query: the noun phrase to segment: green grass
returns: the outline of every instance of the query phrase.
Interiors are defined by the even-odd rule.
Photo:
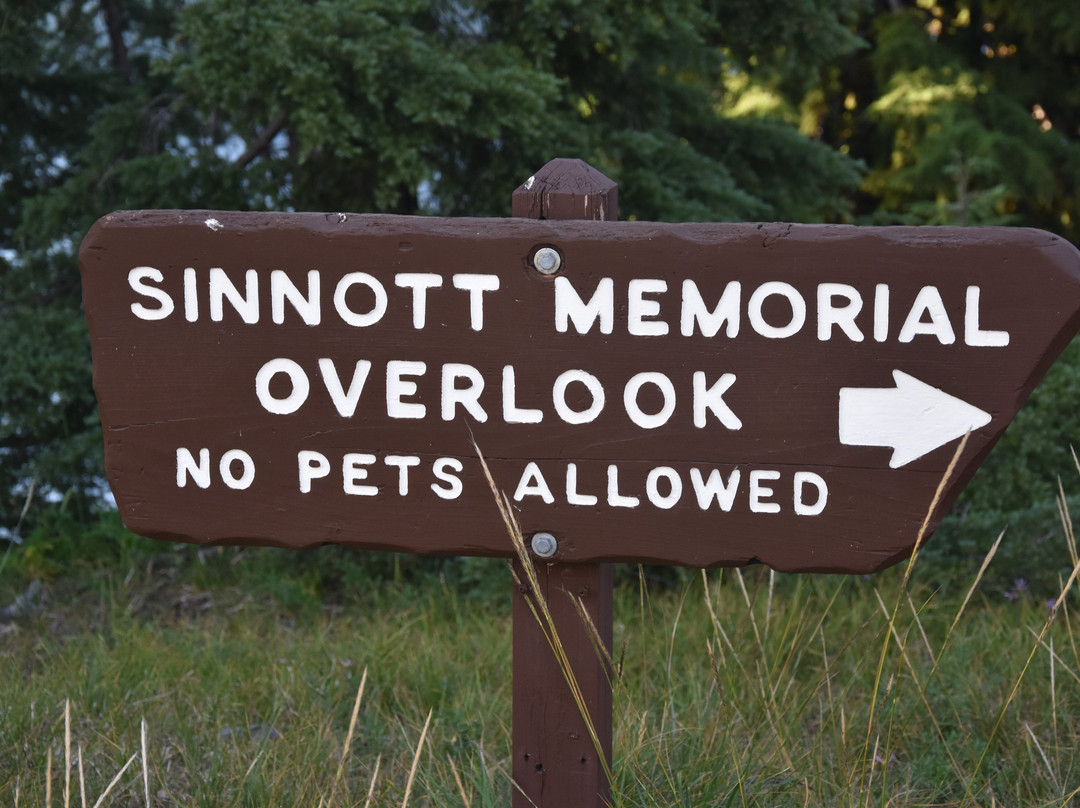
[[[145,806],[144,769],[153,805],[216,806],[312,805],[403,805],[424,806],[510,804],[510,572],[486,561],[488,577],[506,576],[505,601],[476,597],[433,576],[422,587],[385,581],[322,608],[255,585],[242,568],[258,564],[258,553],[229,550],[187,570],[152,564],[52,580],[41,612],[3,628],[0,644],[0,805],[81,805],[78,751],[89,806],[127,762],[135,758],[103,804]],[[870,578],[770,574],[764,570],[693,573],[682,585],[651,588],[630,579],[616,592],[614,804],[624,806],[1080,806],[1080,651],[1075,635],[1076,586],[1061,602],[1053,625],[1045,600],[1019,591],[1015,600],[977,590],[964,609],[966,589],[933,591],[917,567],[905,585],[902,567]],[[350,720],[364,670],[368,675],[352,735]],[[65,745],[65,706],[70,703],[70,744]],[[142,721],[148,729],[143,766]]]

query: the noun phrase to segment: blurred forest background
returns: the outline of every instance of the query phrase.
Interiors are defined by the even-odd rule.
[[[97,218],[116,209],[336,210],[453,216],[506,216],[512,189],[553,156],[581,157],[618,182],[622,218],[719,221],[766,220],[892,224],[1035,226],[1080,242],[1080,19],[1075,0],[651,0],[260,0],[0,0],[0,538],[25,576],[48,575],[76,554],[107,553],[122,531],[102,500],[103,462],[76,257],[81,237]],[[1055,500],[1060,477],[1066,493],[1080,492],[1080,477],[1069,448],[1080,427],[1080,345],[1072,345],[1054,366],[928,547],[942,577],[959,568],[967,581],[1000,530],[1010,527],[997,564],[1010,575],[1056,588],[1064,544]]]

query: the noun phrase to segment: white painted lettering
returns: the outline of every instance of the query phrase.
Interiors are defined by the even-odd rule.
[[[571,370],[563,373],[557,378],[553,386],[553,402],[556,412],[565,423],[574,424],[581,424],[590,423],[598,417],[605,404],[605,397],[604,390],[599,380],[593,375],[582,370]],[[584,410],[578,411],[572,410],[566,400],[566,394],[568,386],[574,382],[579,382],[585,385],[592,398],[592,403]]]
[[[237,449],[226,451],[222,456],[219,465],[219,471],[223,481],[228,488],[235,490],[245,490],[250,487],[254,480],[255,474],[254,462],[247,452]],[[235,476],[231,470],[235,461],[241,464],[242,472],[239,477]]]
[[[540,423],[543,419],[543,413],[540,409],[520,408],[516,405],[516,383],[515,370],[512,365],[503,366],[502,380],[503,419],[505,423]]]
[[[412,300],[413,327],[418,330],[424,328],[426,321],[426,302],[428,289],[441,287],[443,280],[441,276],[433,273],[400,273],[395,276],[395,285],[401,288],[412,288]]]
[[[555,277],[555,318],[556,330],[561,333],[567,333],[571,320],[578,334],[586,334],[599,319],[599,331],[604,334],[612,334],[614,322],[614,283],[612,278],[601,278],[588,303],[583,302],[567,277]]]
[[[924,286],[918,294],[902,327],[897,340],[902,343],[910,343],[916,335],[924,334],[937,337],[942,345],[952,345],[955,341],[955,334],[939,291],[935,286]],[[922,318],[924,314],[929,314],[931,322],[924,322]]]
[[[671,417],[674,412],[676,404],[676,394],[674,386],[668,377],[658,372],[643,372],[635,375],[628,381],[624,389],[624,407],[632,422],[641,427],[647,429],[657,428],[665,424]],[[664,402],[660,411],[654,414],[647,414],[640,408],[637,399],[641,389],[646,384],[653,385],[661,392]]]
[[[523,471],[513,496],[514,500],[520,502],[527,496],[539,496],[547,504],[555,503],[554,497],[536,462],[529,462]]]
[[[374,496],[378,494],[378,487],[371,485],[365,485],[360,482],[367,479],[368,471],[365,467],[373,464],[376,460],[375,455],[359,453],[346,453],[343,457],[342,467],[343,481],[343,490],[346,495]]]
[[[765,499],[772,496],[774,492],[772,488],[762,484],[766,481],[774,481],[780,479],[780,472],[771,470],[752,470],[749,475],[749,502],[751,513],[777,513],[781,511],[781,506],[775,502],[766,502]]]
[[[794,510],[797,515],[804,516],[815,516],[820,514],[825,510],[828,496],[828,488],[824,479],[819,475],[813,472],[799,471],[794,474]],[[808,485],[816,489],[816,499],[812,504],[805,501],[805,490]]]
[[[306,401],[310,391],[310,382],[305,372],[297,362],[286,358],[276,358],[265,363],[258,372],[255,379],[256,395],[261,405],[272,414],[286,415],[296,412]],[[285,374],[289,379],[292,389],[286,398],[277,398],[270,391],[271,382],[277,374]]]
[[[889,305],[890,291],[887,284],[876,284],[875,289],[874,318],[873,333],[875,342],[884,343],[888,339],[889,319]]]
[[[658,279],[631,279],[628,285],[628,333],[637,336],[662,336],[668,333],[669,327],[666,322],[653,320],[660,314],[660,302],[655,300],[646,299],[644,295],[665,293],[668,287],[666,281]]]
[[[479,370],[471,365],[455,363],[447,363],[442,366],[442,383],[441,416],[444,421],[452,421],[456,416],[456,409],[459,404],[478,422],[483,423],[487,421],[487,414],[479,402],[479,398],[484,386],[484,380]],[[460,378],[468,382],[468,386],[457,389],[456,382]]]
[[[197,275],[194,268],[190,267],[184,269],[184,304],[185,318],[187,322],[195,322],[198,320],[199,308],[197,290]]]
[[[633,496],[627,496],[620,494],[619,490],[618,471],[618,467],[611,463],[607,468],[607,501],[609,506],[633,508],[640,504],[640,498]]]
[[[322,453],[311,450],[299,450],[298,455],[298,469],[299,489],[302,494],[310,493],[313,480],[328,477],[331,467],[329,460]]]
[[[646,480],[646,493],[649,500],[656,507],[667,510],[675,506],[681,498],[683,487],[681,478],[673,468],[664,466],[653,468],[649,473]],[[659,481],[662,479],[666,480],[668,491],[666,495],[659,493]]]
[[[737,281],[729,282],[713,310],[709,311],[705,304],[695,281],[686,278],[682,285],[682,303],[680,321],[681,334],[688,337],[693,335],[695,323],[703,336],[713,338],[726,323],[725,335],[730,339],[738,335],[740,322],[741,283]]]
[[[964,340],[966,345],[978,347],[1004,347],[1008,345],[1010,340],[1009,332],[1002,330],[980,330],[980,288],[976,286],[969,286],[966,290]]]
[[[387,292],[381,282],[368,273],[354,272],[343,276],[336,285],[334,297],[334,306],[339,316],[346,324],[357,327],[366,327],[378,323],[386,313],[388,302]],[[348,292],[351,287],[358,284],[368,286],[374,297],[372,307],[369,311],[362,313],[354,312],[349,308],[346,298]]]
[[[386,366],[386,397],[387,415],[392,418],[405,419],[423,419],[426,415],[426,405],[419,402],[405,402],[402,398],[417,394],[417,383],[404,377],[422,376],[426,371],[426,363],[417,361],[389,360]]]
[[[723,374],[711,387],[707,387],[705,373],[701,371],[695,371],[693,375],[693,418],[695,427],[704,428],[707,422],[707,414],[710,410],[721,422],[724,426],[731,430],[740,430],[743,422],[734,413],[723,399],[723,395],[736,382],[736,375],[731,373]]]
[[[754,331],[764,337],[774,339],[787,338],[799,332],[806,322],[806,303],[796,288],[786,282],[770,281],[759,286],[749,298],[747,315]],[[773,296],[779,296],[787,299],[792,311],[790,322],[775,327],[764,319],[763,310],[766,300]]]
[[[474,274],[463,273],[453,275],[453,284],[455,288],[468,291],[470,296],[470,325],[473,331],[481,331],[483,327],[483,293],[499,290],[499,279],[498,275]]]
[[[283,270],[272,270],[270,278],[272,321],[277,324],[284,323],[286,299],[290,303],[306,325],[313,326],[319,325],[321,321],[320,288],[320,273],[314,269],[307,273],[307,283],[308,289],[306,297]]]
[[[245,273],[245,290],[242,295],[222,268],[210,268],[209,276],[210,318],[217,323],[224,319],[224,299],[228,299],[232,307],[246,324],[256,324],[259,319],[258,274],[255,269],[248,269]]]
[[[862,295],[853,287],[845,284],[831,283],[823,283],[818,286],[817,294],[818,312],[818,323],[817,336],[820,341],[826,341],[831,338],[833,325],[838,326],[852,342],[862,342],[864,337],[854,320],[863,307]],[[841,304],[834,302],[837,297],[846,301]]]
[[[436,483],[431,483],[431,490],[440,498],[446,500],[454,500],[461,496],[463,489],[463,485],[460,479],[452,472],[461,473],[464,467],[461,461],[455,458],[442,457],[435,461],[432,470],[433,475],[445,485],[440,485]]]
[[[577,463],[568,463],[566,477],[566,496],[568,504],[572,505],[587,506],[597,505],[598,500],[597,496],[581,494],[577,491]]]
[[[409,473],[408,469],[419,465],[421,461],[418,456],[408,455],[388,455],[384,457],[384,462],[387,466],[396,467],[398,470],[398,492],[400,496],[407,496],[409,492]]]
[[[358,402],[371,368],[371,362],[367,360],[358,360],[355,365],[348,391],[345,391],[333,360],[329,358],[320,358],[317,363],[325,385],[338,412],[343,417],[352,417],[355,413]]]
[[[209,448],[203,448],[199,450],[199,459],[197,464],[191,452],[188,448],[177,448],[176,453],[176,478],[177,486],[181,488],[186,487],[189,475],[197,487],[204,489],[208,488],[211,482],[211,470]]]
[[[174,311],[175,306],[171,296],[163,290],[147,284],[146,281],[161,283],[164,279],[162,272],[156,268],[145,266],[132,268],[128,274],[128,284],[134,292],[157,301],[159,305],[155,308],[149,308],[140,302],[131,303],[130,309],[139,319],[151,321],[164,319]]]
[[[738,468],[731,471],[726,484],[719,470],[715,468],[711,470],[707,481],[703,479],[702,472],[697,468],[690,468],[690,476],[699,507],[703,510],[709,510],[714,499],[724,513],[730,512],[736,495],[741,477],[741,472]]]

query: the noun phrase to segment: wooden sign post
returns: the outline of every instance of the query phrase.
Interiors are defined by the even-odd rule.
[[[411,553],[515,557],[472,442],[475,437],[538,560],[539,589],[514,597],[514,772],[518,805],[602,805],[610,790],[611,693],[608,675],[578,612],[590,614],[602,646],[611,646],[611,561],[648,562],[703,567],[761,562],[781,571],[874,572],[908,557],[918,537],[931,532],[1057,356],[1080,329],[1080,254],[1069,242],[1042,231],[1005,228],[890,228],[785,224],[672,224],[617,222],[614,184],[578,161],[555,161],[517,190],[511,219],[447,219],[338,213],[118,212],[100,219],[82,242],[80,260],[110,484],[127,527],[144,536],[205,544],[252,544],[302,548],[326,543]],[[528,607],[543,594],[576,674],[597,737],[592,739]],[[939,495],[937,490],[964,434],[970,435]]]
[[[613,630],[613,566],[609,564],[546,563],[542,557],[534,565],[541,592],[530,592],[520,559],[514,562],[519,588],[513,599],[513,749],[514,808],[579,806],[602,808],[610,803],[610,769],[612,757],[612,672],[596,645],[603,644],[609,661]],[[581,160],[554,159],[516,190],[513,196],[513,216],[533,219],[613,221],[617,219],[617,189],[614,183]],[[536,615],[540,607],[535,598],[543,597],[564,647],[585,708],[579,706]],[[597,635],[593,637],[579,610],[587,613]],[[555,538],[543,552],[559,555]]]

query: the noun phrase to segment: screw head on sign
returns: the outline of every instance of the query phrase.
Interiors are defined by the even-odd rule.
[[[534,554],[542,558],[550,558],[556,554],[558,547],[558,542],[552,534],[545,532],[540,532],[533,535],[531,539],[531,548]]]
[[[549,247],[542,247],[535,252],[533,256],[532,263],[536,270],[545,275],[553,275],[561,268],[561,255],[556,249]]]

